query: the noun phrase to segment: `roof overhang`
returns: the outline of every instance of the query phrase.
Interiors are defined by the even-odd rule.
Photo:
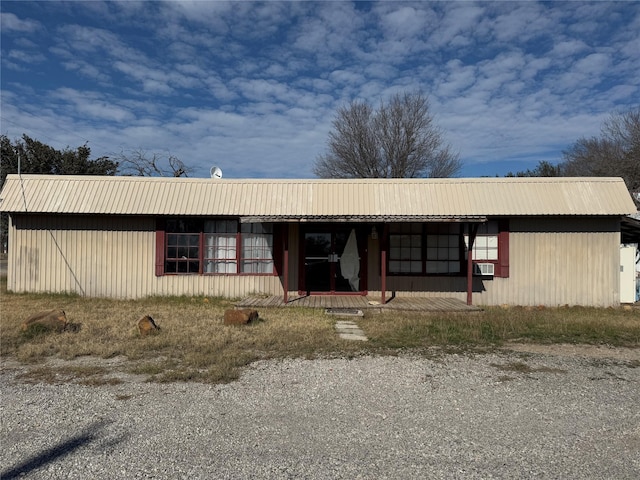
[[[636,218],[631,216],[624,216],[621,221],[621,242],[626,244],[630,244],[634,243],[640,245],[640,218]]]
[[[328,222],[345,223],[349,222],[358,223],[394,223],[417,222],[464,223],[483,223],[488,221],[487,216],[428,216],[422,215],[382,216],[372,216],[368,215],[364,216],[334,215],[330,216],[323,215],[321,216],[244,216],[240,217],[240,223],[313,223]]]

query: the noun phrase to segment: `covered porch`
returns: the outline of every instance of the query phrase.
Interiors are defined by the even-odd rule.
[[[428,298],[410,297],[392,297],[387,299],[385,304],[381,304],[379,296],[335,295],[306,295],[290,298],[286,302],[282,296],[255,297],[246,297],[235,304],[237,308],[273,308],[296,307],[331,309],[371,310],[381,312],[393,310],[400,311],[451,313],[461,312],[466,313],[483,311],[478,307],[470,305],[459,299],[448,297],[432,297]]]

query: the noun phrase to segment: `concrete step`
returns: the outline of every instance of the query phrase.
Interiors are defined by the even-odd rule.
[[[362,330],[358,327],[356,323],[352,321],[342,320],[338,320],[335,325],[336,332],[337,332],[340,338],[347,340],[364,341],[368,341],[368,339]]]

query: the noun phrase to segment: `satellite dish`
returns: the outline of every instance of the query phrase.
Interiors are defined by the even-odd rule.
[[[211,178],[218,179],[222,178],[222,171],[219,167],[215,166],[213,166],[212,168],[211,166],[210,172]]]

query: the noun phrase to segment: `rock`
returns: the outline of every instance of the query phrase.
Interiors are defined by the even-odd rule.
[[[250,309],[237,310],[233,309],[229,309],[225,311],[224,318],[224,325],[244,325],[254,321],[259,318],[258,311]]]
[[[26,331],[33,326],[38,325],[44,327],[49,330],[54,330],[60,332],[66,329],[68,323],[65,312],[62,310],[52,310],[48,311],[40,312],[29,317],[22,325],[22,330]]]
[[[161,329],[156,324],[153,319],[153,318],[147,315],[141,318],[138,322],[138,328],[141,336],[147,336],[147,335],[156,333]]]

